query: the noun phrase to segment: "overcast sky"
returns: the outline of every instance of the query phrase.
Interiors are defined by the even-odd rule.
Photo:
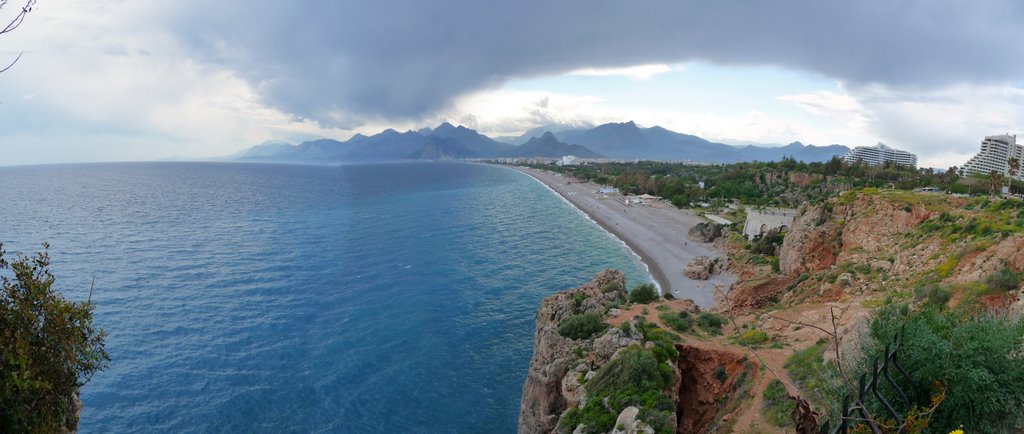
[[[0,37],[0,64],[25,53],[15,67],[0,76],[0,165],[35,163],[213,157],[233,153],[266,140],[345,139],[354,134],[433,126],[447,119],[492,135],[511,135],[548,123],[597,123],[633,120],[644,126],[656,125],[728,143],[872,145],[879,141],[920,154],[921,165],[945,167],[964,163],[986,134],[1021,132],[1024,112],[1024,3],[1013,1],[680,1],[564,0],[472,1],[468,0],[278,1],[41,0],[20,29]],[[11,4],[0,12],[10,14],[19,5]]]

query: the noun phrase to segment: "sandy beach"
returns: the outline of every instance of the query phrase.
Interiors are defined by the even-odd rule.
[[[711,307],[714,299],[714,286],[719,285],[725,292],[735,279],[726,273],[703,280],[693,280],[683,275],[683,269],[692,258],[702,255],[717,257],[723,255],[713,249],[712,245],[688,240],[687,233],[690,228],[704,220],[688,211],[680,210],[668,203],[658,202],[648,205],[625,205],[621,194],[594,194],[601,187],[592,183],[582,183],[577,180],[547,171],[513,166],[504,166],[528,174],[549,187],[623,242],[639,256],[663,291],[670,292],[677,298],[690,298],[702,308]]]

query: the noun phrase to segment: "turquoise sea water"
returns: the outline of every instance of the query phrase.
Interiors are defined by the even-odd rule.
[[[605,267],[623,268],[631,285],[650,279],[639,263],[620,244],[540,184],[522,174],[498,167],[456,163],[386,164],[335,167],[204,163],[128,163],[0,168],[0,238],[8,252],[37,250],[39,242],[50,242],[57,286],[72,298],[83,300],[95,276],[96,322],[107,330],[111,365],[84,388],[80,432],[417,432],[514,433],[521,390],[532,348],[534,316],[543,296],[587,281]]]

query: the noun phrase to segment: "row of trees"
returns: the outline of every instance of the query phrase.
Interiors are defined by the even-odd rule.
[[[746,204],[761,205],[795,206],[804,201],[815,201],[846,189],[868,187],[888,187],[906,189],[933,187],[952,192],[970,192],[972,184],[964,184],[956,166],[941,172],[928,168],[917,169],[888,162],[882,165],[872,166],[862,162],[848,164],[836,156],[826,162],[802,162],[789,158],[774,162],[757,162],[720,165],[693,165],[647,161],[635,163],[612,163],[578,167],[566,166],[555,169],[580,178],[615,187],[626,193],[659,196],[681,207],[700,200],[723,199],[734,199]]]

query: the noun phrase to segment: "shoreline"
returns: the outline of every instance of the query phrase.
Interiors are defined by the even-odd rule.
[[[652,266],[651,256],[645,252],[644,249],[622,234],[616,227],[610,226],[602,220],[595,219],[592,215],[584,210],[578,205],[569,200],[566,196],[556,190],[551,186],[529,173],[519,170],[532,178],[571,206],[588,220],[599,226],[613,238],[622,244],[631,254],[637,258],[647,273],[651,276],[653,283],[661,294],[668,290],[667,277],[658,265]]]
[[[498,165],[524,174],[539,182],[624,245],[631,253],[637,256],[662,293],[670,293],[678,299],[691,299],[702,308],[710,308],[714,302],[714,288],[719,285],[725,293],[735,280],[728,272],[701,281],[689,279],[683,275],[682,270],[693,257],[704,255],[714,257],[723,256],[714,250],[711,245],[689,240],[686,235],[689,229],[704,220],[694,215],[663,203],[648,205],[628,206],[623,203],[621,195],[615,194],[599,197],[592,192],[599,187],[591,183],[566,183],[570,178],[540,170],[515,166]]]

